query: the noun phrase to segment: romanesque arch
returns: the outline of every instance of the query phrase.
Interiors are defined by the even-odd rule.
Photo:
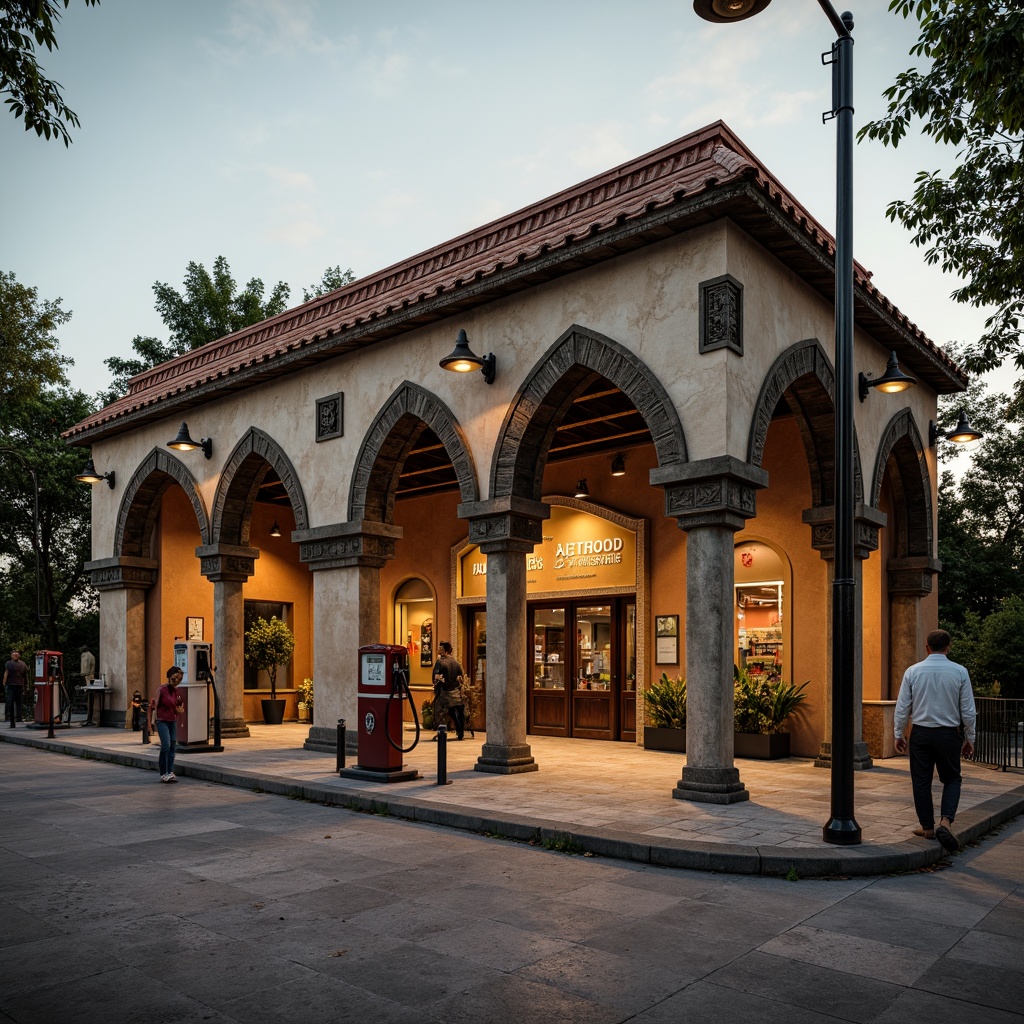
[[[894,494],[895,553],[897,557],[931,556],[933,552],[933,520],[931,480],[926,457],[926,450],[909,408],[904,408],[893,416],[882,435],[876,458],[870,496],[871,504],[878,508],[883,483],[887,475]]]
[[[394,501],[398,479],[407,455],[426,426],[440,438],[453,465],[457,478],[462,502],[476,502],[479,493],[475,465],[465,433],[447,406],[436,395],[406,380],[393,394],[367,430],[355,462],[348,506],[349,522],[368,520],[389,523],[393,521]]]
[[[119,509],[115,531],[113,551],[114,556],[149,557],[152,534],[160,510],[161,498],[169,486],[176,482],[182,487],[194,509],[203,544],[210,544],[210,523],[204,500],[195,479],[184,465],[162,448],[154,448],[139,465],[125,489]]]
[[[577,397],[599,376],[606,378],[626,395],[647,422],[661,467],[688,461],[684,433],[674,405],[657,377],[636,355],[614,340],[574,324],[552,345],[527,376],[512,402],[501,427],[491,467],[490,498],[514,495],[540,501],[546,457],[553,433]]]
[[[819,342],[814,338],[795,343],[777,358],[765,376],[751,422],[747,461],[756,466],[762,465],[769,427],[776,409],[783,398],[795,416],[803,443],[811,478],[812,506],[817,507],[834,505],[834,405],[835,381],[833,368]],[[864,493],[859,447],[854,437],[855,494],[859,501]]]
[[[276,441],[263,431],[252,426],[234,448],[221,476],[213,506],[212,526],[215,542],[248,546],[252,507],[261,484],[271,468],[277,473],[288,495],[295,519],[296,529],[305,529],[308,524],[308,510],[298,476],[291,462]]]

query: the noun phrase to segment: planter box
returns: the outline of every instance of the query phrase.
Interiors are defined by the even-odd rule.
[[[735,733],[735,756],[741,758],[770,760],[790,757],[790,734],[784,732],[772,734],[755,734]]]
[[[282,698],[276,699],[265,699],[261,700],[262,711],[265,724],[272,725],[280,725],[283,721],[286,701]]]
[[[686,729],[679,729],[652,727],[644,727],[644,748],[649,749],[685,753],[686,743]]]

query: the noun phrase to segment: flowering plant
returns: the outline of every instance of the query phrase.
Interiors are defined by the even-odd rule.
[[[301,700],[307,707],[312,708],[314,700],[314,684],[312,678],[304,678],[301,684],[298,688]]]

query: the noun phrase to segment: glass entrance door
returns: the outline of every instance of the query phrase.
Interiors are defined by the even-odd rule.
[[[573,699],[572,735],[583,738],[612,739],[617,733],[617,701],[613,699],[613,674],[615,653],[612,649],[612,605],[578,605],[574,616],[576,647]]]
[[[529,712],[529,724],[531,732],[542,735],[569,736],[566,682],[571,666],[567,659],[565,637],[566,607],[532,608],[530,616],[531,623],[529,634],[532,640],[532,677],[530,681]]]

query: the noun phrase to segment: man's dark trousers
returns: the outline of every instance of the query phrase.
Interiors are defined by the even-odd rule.
[[[940,814],[950,822],[954,821],[960,797],[961,785],[960,755],[964,740],[957,728],[950,726],[926,727],[914,725],[909,737],[909,759],[915,809],[922,828],[931,829],[935,826],[931,789],[934,770],[938,770],[939,778],[943,785]]]

